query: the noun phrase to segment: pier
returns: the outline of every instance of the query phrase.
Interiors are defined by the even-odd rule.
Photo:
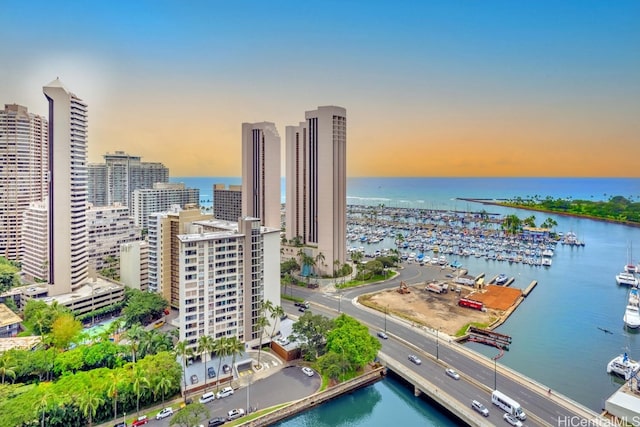
[[[523,296],[526,297],[527,297],[532,290],[537,286],[538,282],[537,280],[533,280],[523,291]]]

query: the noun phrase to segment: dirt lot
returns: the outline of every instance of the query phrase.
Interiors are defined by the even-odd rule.
[[[418,284],[408,284],[411,292],[407,294],[401,294],[396,289],[362,297],[360,301],[364,304],[385,312],[385,306],[389,313],[408,320],[443,332],[453,336],[464,326],[472,322],[480,323],[483,327],[487,327],[506,313],[509,308],[513,306],[521,294],[521,290],[490,285],[481,290],[475,290],[467,286],[462,286],[460,294],[450,290],[446,293],[440,294],[425,290],[427,284],[423,282]],[[487,308],[486,312],[458,306],[457,302],[461,296],[483,302]]]

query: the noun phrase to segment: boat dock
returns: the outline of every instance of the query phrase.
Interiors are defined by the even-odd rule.
[[[527,297],[532,290],[537,286],[538,282],[537,280],[533,280],[523,291],[523,296],[526,297]]]

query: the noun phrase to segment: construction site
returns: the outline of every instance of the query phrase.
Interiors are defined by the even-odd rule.
[[[438,330],[452,336],[459,334],[462,329],[471,324],[483,329],[489,329],[500,324],[515,308],[517,304],[523,297],[520,289],[494,285],[475,284],[474,286],[461,285],[448,280],[432,280],[427,282],[409,283],[401,282],[397,288],[367,295],[360,297],[360,302],[365,305],[409,321],[415,324]]]

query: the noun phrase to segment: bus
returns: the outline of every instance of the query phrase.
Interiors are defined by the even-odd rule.
[[[519,404],[515,401],[503,393],[495,389],[492,394],[492,403],[500,408],[506,412],[516,417],[521,420],[526,420],[526,415]]]

